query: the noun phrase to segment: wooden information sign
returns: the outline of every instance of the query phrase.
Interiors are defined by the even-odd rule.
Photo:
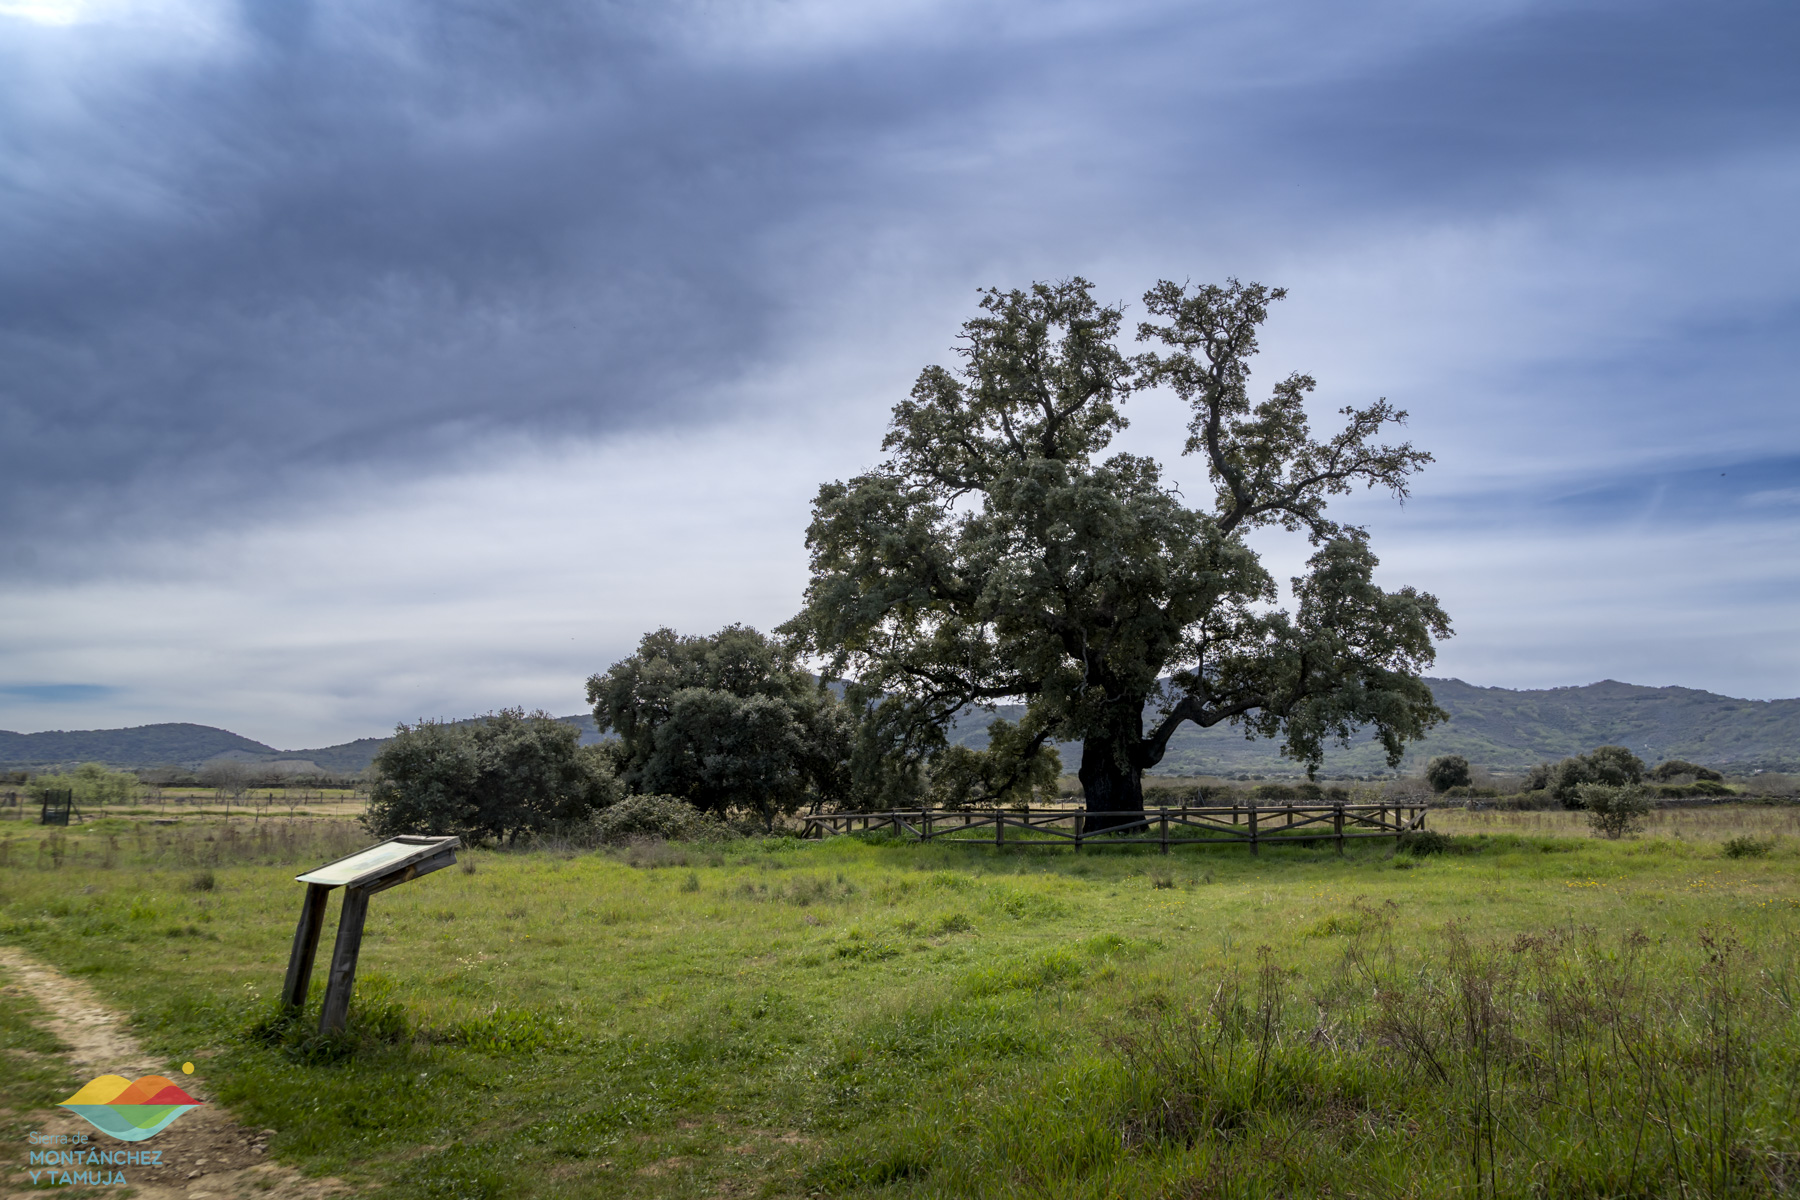
[[[346,889],[319,1024],[321,1034],[345,1028],[370,895],[456,863],[455,851],[461,846],[458,838],[402,835],[295,877],[307,886],[283,989],[283,1005],[297,1013],[305,1004],[329,892],[340,885]]]

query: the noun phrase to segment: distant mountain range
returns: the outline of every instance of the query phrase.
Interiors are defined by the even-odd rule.
[[[1626,745],[1650,764],[1674,757],[1738,771],[1800,769],[1800,699],[1755,702],[1682,687],[1651,688],[1608,680],[1586,686],[1531,690],[1478,687],[1456,679],[1428,679],[1437,703],[1452,716],[1409,750],[1402,771],[1413,769],[1435,755],[1460,754],[1476,765],[1512,770],[1585,752],[1603,744]],[[1187,723],[1174,735],[1158,775],[1226,775],[1293,772],[1296,765],[1280,757],[1273,742],[1247,740],[1240,729],[1222,725],[1205,731]],[[1371,737],[1328,751],[1322,773],[1367,775],[1387,771],[1383,748]],[[1003,707],[993,714],[973,713],[959,721],[954,739],[973,746],[986,745],[985,727],[996,715],[1016,720],[1021,708]],[[1079,765],[1079,746],[1060,747],[1066,771]]]
[[[1451,719],[1410,750],[1403,771],[1439,754],[1457,753],[1480,765],[1515,769],[1612,744],[1626,745],[1649,762],[1679,758],[1736,771],[1800,769],[1800,699],[1752,701],[1681,687],[1651,688],[1609,681],[1578,687],[1532,690],[1477,687],[1456,679],[1427,681]],[[41,769],[96,760],[122,769],[171,765],[192,768],[217,758],[272,765],[284,771],[359,772],[368,765],[387,739],[369,737],[329,747],[282,751],[222,729],[189,723],[167,723],[123,729],[22,734],[0,731],[0,767]],[[1189,724],[1176,734],[1158,774],[1202,775],[1271,774],[1295,771],[1269,741],[1250,741],[1229,726],[1202,731]],[[1325,774],[1373,774],[1387,770],[1378,743],[1365,739],[1327,755]],[[1020,709],[1003,705],[996,713],[970,712],[957,722],[952,740],[975,746],[985,745],[987,725],[997,716],[1016,718]],[[580,727],[584,744],[599,740],[591,715],[558,718]],[[1066,770],[1078,766],[1079,747],[1061,747]]]
[[[217,758],[254,763],[280,763],[288,770],[354,773],[365,768],[387,739],[367,738],[326,748],[283,751],[220,728],[189,723],[163,723],[120,729],[80,731],[53,731],[26,735],[0,730],[0,766],[14,768],[45,768],[94,761],[121,768],[175,766],[192,769]]]

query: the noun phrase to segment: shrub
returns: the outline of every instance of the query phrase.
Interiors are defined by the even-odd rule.
[[[83,763],[70,774],[50,774],[40,775],[30,780],[28,791],[39,800],[47,790],[68,790],[79,807],[129,803],[136,795],[139,779],[132,773],[112,770],[99,763]]]
[[[735,623],[708,637],[682,636],[665,627],[643,636],[636,653],[588,679],[587,694],[599,730],[619,735],[612,745],[621,781],[635,793],[675,795],[706,811],[752,810],[770,831],[778,814],[790,814],[806,803],[854,791],[852,752],[858,737],[855,711],[796,662],[789,645]],[[1033,775],[1033,785],[1045,785],[1053,795],[1059,765]],[[1055,764],[1054,752],[1031,743],[1045,763]]]
[[[1454,787],[1468,787],[1471,782],[1470,763],[1461,755],[1446,755],[1432,758],[1425,769],[1425,778],[1435,792],[1442,793]]]
[[[1742,835],[1731,838],[1722,844],[1722,850],[1725,856],[1732,858],[1761,857],[1769,853],[1775,847],[1775,839],[1761,839],[1747,835]]]
[[[1577,797],[1589,814],[1589,824],[1596,835],[1616,839],[1627,833],[1641,831],[1643,818],[1651,811],[1653,804],[1645,788],[1635,785],[1588,784],[1579,785]]]
[[[629,797],[594,815],[588,823],[586,832],[598,843],[619,844],[638,838],[660,838],[671,841],[722,840],[736,835],[723,821],[676,797],[660,795],[638,795]]]
[[[1643,762],[1626,747],[1607,745],[1596,748],[1591,754],[1567,757],[1550,770],[1547,787],[1556,798],[1570,808],[1578,809],[1583,807],[1580,789],[1583,785],[1599,785],[1621,787],[1640,784],[1644,770]]]
[[[1398,848],[1416,856],[1453,852],[1455,846],[1453,837],[1437,831],[1420,829],[1402,834],[1398,840]]]
[[[1662,785],[1657,788],[1657,795],[1664,798],[1710,797],[1715,798],[1735,795],[1731,788],[1721,783],[1709,780],[1700,780],[1686,785]]]
[[[413,726],[401,725],[371,766],[374,783],[364,823],[379,837],[403,833],[459,835],[471,841],[504,840],[574,826],[621,793],[602,747],[580,747],[578,730],[545,714],[512,709],[464,722],[423,721]]]
[[[1666,783],[1683,776],[1689,777],[1694,781],[1708,781],[1721,784],[1724,776],[1716,771],[1681,759],[1671,759],[1660,764],[1649,773],[1649,778],[1660,783]]]

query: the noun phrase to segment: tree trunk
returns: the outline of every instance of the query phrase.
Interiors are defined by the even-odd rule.
[[[1085,833],[1099,833],[1132,819],[1143,809],[1141,770],[1130,764],[1129,747],[1116,736],[1084,740],[1079,777],[1082,784],[1088,814]],[[1130,818],[1108,816],[1114,813],[1132,813]]]

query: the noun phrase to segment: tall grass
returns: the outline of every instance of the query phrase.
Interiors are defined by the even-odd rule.
[[[1107,1058],[983,1104],[965,1093],[925,1106],[892,1141],[870,1140],[821,1164],[815,1181],[829,1188],[895,1185],[933,1195],[1037,1194],[1064,1196],[1330,1194],[1599,1197],[1782,1196],[1800,1190],[1800,937],[1753,949],[1722,930],[1706,930],[1690,945],[1657,945],[1638,931],[1610,941],[1576,924],[1484,942],[1453,921],[1416,950],[1394,944],[1391,910],[1361,904],[1335,929],[1351,933],[1333,970],[1310,981],[1264,946],[1252,966],[1223,969],[1186,1007],[1113,1038]]]
[[[1643,833],[1648,837],[1697,842],[1723,842],[1734,837],[1800,837],[1800,805],[1721,804],[1690,808],[1667,806],[1655,807],[1644,819]],[[1467,810],[1457,807],[1434,808],[1427,818],[1427,826],[1447,833],[1510,833],[1558,836],[1589,836],[1586,813],[1556,809],[1539,811]]]
[[[227,821],[161,826],[115,819],[108,828],[73,837],[59,830],[34,830],[21,836],[0,831],[0,867],[34,867],[60,870],[65,865],[110,868],[125,866],[196,868],[247,865],[274,866],[325,862],[348,855],[372,841],[358,822],[348,820],[279,818],[252,822]]]

